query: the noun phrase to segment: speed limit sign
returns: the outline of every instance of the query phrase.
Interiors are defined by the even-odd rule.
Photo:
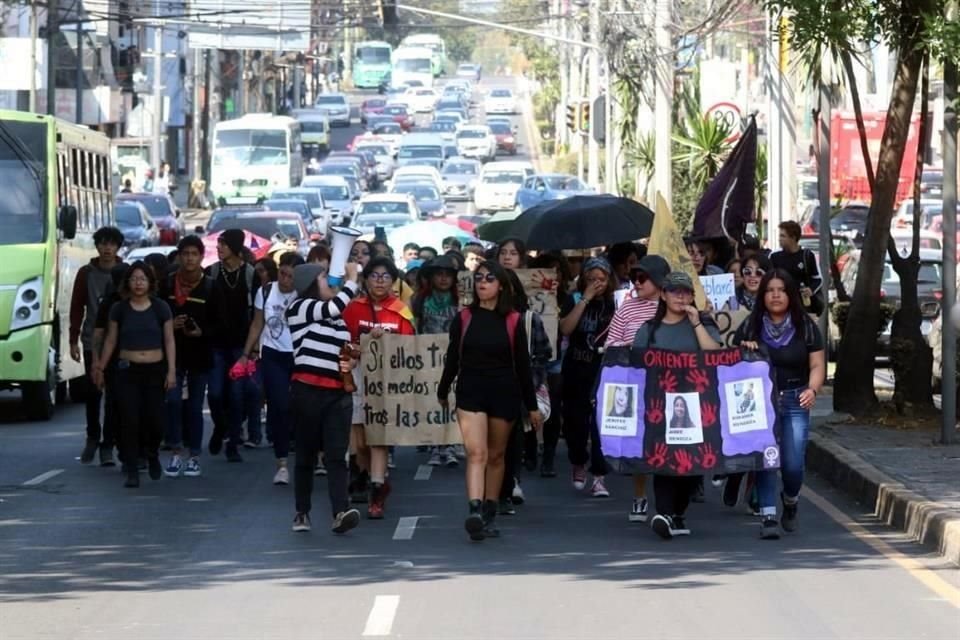
[[[725,125],[731,132],[730,136],[725,140],[728,143],[733,143],[741,137],[743,117],[739,106],[734,103],[728,102],[721,102],[713,105],[706,112],[705,117]]]

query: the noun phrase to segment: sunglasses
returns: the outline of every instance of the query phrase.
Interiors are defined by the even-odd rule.
[[[488,283],[494,283],[497,279],[496,275],[489,272],[485,274],[479,273],[475,273],[473,277],[475,283],[479,283],[485,281]]]
[[[746,267],[741,270],[741,275],[745,277],[751,277],[753,276],[762,277],[765,275],[765,271],[763,269],[757,268]]]
[[[642,285],[649,281],[649,276],[646,272],[639,270],[635,270],[630,273],[631,282],[637,283]]]
[[[388,282],[394,280],[391,274],[387,272],[372,272],[368,277],[368,279],[377,282]]]
[[[675,295],[693,295],[693,291],[684,287],[669,287],[664,289],[667,293]]]

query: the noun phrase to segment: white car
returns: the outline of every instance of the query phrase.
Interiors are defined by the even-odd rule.
[[[442,122],[447,121],[454,122],[457,130],[468,122],[466,120],[463,116],[462,113],[455,111],[442,110],[435,113],[433,121],[436,122]]]
[[[456,139],[458,155],[462,157],[479,159],[482,163],[496,159],[497,142],[496,137],[487,125],[468,125],[463,127],[456,133]]]
[[[396,169],[394,173],[390,187],[394,184],[404,181],[426,182],[432,184],[441,193],[443,193],[443,181],[439,171],[432,167],[424,165],[413,165],[411,166],[403,166]]]
[[[515,114],[518,112],[516,99],[513,93],[510,89],[502,88],[493,88],[487,95],[484,101],[484,111],[488,114],[496,113],[503,114]]]
[[[481,171],[474,193],[474,206],[478,213],[493,212],[513,209],[515,205],[516,194],[528,177],[534,175],[535,170],[531,163],[520,161],[492,162],[485,165]]]
[[[346,179],[341,176],[319,175],[311,175],[303,178],[301,186],[315,189],[319,192],[330,214],[329,225],[338,226],[345,224],[352,215],[354,205],[352,192]]]
[[[339,125],[346,126],[350,125],[351,106],[346,95],[341,93],[329,93],[318,95],[315,104],[315,109],[320,112],[326,115],[331,126]]]
[[[392,177],[396,164],[394,158],[396,151],[395,147],[385,141],[373,139],[368,141],[364,139],[356,144],[354,150],[366,150],[373,153],[377,162],[376,167],[377,174],[381,182],[386,180]]]
[[[366,216],[388,214],[409,216],[410,222],[418,221],[421,217],[421,212],[414,198],[410,194],[396,193],[384,193],[382,194],[369,194],[363,197],[356,205],[354,219],[354,224],[358,224]]]
[[[416,113],[427,113],[432,112],[439,98],[438,94],[431,88],[420,87],[418,88],[409,88],[405,96],[407,105],[410,109]]]

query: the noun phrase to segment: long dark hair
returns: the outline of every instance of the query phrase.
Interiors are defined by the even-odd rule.
[[[495,276],[500,286],[496,307],[496,312],[503,316],[507,316],[510,312],[515,310],[514,299],[511,282],[507,270],[502,267],[498,262],[491,260],[486,260],[479,265],[474,273],[474,277],[482,268]],[[471,310],[475,311],[479,309],[479,299],[476,288],[476,280],[474,280],[473,291],[473,299],[470,305]]]
[[[690,428],[694,426],[690,413],[690,407],[683,395],[677,395],[673,401],[673,405],[676,406],[677,400],[681,401],[684,407],[684,415],[680,425],[676,425],[677,417],[675,413],[673,414],[669,428]]]
[[[434,293],[434,287],[432,282],[434,274],[441,270],[432,271],[427,268],[427,273],[423,273],[423,267],[421,267],[417,277],[418,285],[416,293],[411,301],[411,308],[415,318],[419,322],[422,318],[425,301]],[[459,298],[457,272],[450,270],[453,274],[453,279],[451,288],[449,292],[455,306],[459,304]],[[423,277],[419,277],[422,273]]]
[[[654,316],[649,322],[649,333],[648,346],[654,344],[656,331],[661,326],[667,311],[667,305],[664,297],[664,292],[662,289],[657,309]],[[701,322],[708,318],[710,314],[704,314],[701,310],[700,314],[701,318]],[[694,298],[691,302],[691,306],[696,307],[696,299],[694,295]]]
[[[751,332],[751,338],[756,339],[762,335],[763,323],[763,318],[767,313],[765,301],[765,295],[771,281],[777,278],[783,282],[788,300],[788,313],[791,317],[795,330],[803,337],[804,341],[808,340],[808,329],[807,324],[808,318],[801,299],[798,282],[785,270],[780,268],[775,268],[766,273],[760,283],[754,308],[748,321]]]

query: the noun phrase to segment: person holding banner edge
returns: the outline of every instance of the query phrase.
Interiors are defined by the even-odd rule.
[[[805,451],[809,435],[810,411],[825,380],[826,364],[823,338],[816,324],[806,312],[799,285],[786,270],[776,268],[764,276],[760,284],[755,309],[734,335],[734,343],[753,351],[758,351],[769,358],[775,373],[779,398],[777,410],[783,433],[782,437],[780,471],[783,481],[782,503],[783,511],[778,527],[776,502],[777,470],[757,471],[757,484],[761,518],[761,539],[778,539],[780,526],[787,532],[794,532],[798,525],[798,502],[803,480]]]
[[[716,325],[709,314],[701,313],[695,306],[693,281],[685,272],[673,271],[665,277],[660,301],[655,316],[640,328],[633,341],[633,350],[655,347],[683,352],[722,349],[722,339]],[[700,481],[699,476],[674,476],[658,474],[653,476],[657,514],[651,520],[651,528],[664,539],[670,539],[678,535],[689,535],[690,531],[685,522],[685,512]]]
[[[500,535],[494,524],[504,472],[504,456],[513,424],[519,417],[521,404],[527,409],[531,423],[537,431],[542,428],[543,419],[538,409],[531,371],[525,330],[519,314],[514,308],[510,282],[506,270],[495,261],[483,261],[474,274],[474,295],[472,304],[456,316],[451,324],[449,345],[443,373],[438,390],[438,402],[447,407],[450,388],[456,378],[457,417],[467,453],[466,480],[469,512],[464,526],[471,539],[477,541]]]

